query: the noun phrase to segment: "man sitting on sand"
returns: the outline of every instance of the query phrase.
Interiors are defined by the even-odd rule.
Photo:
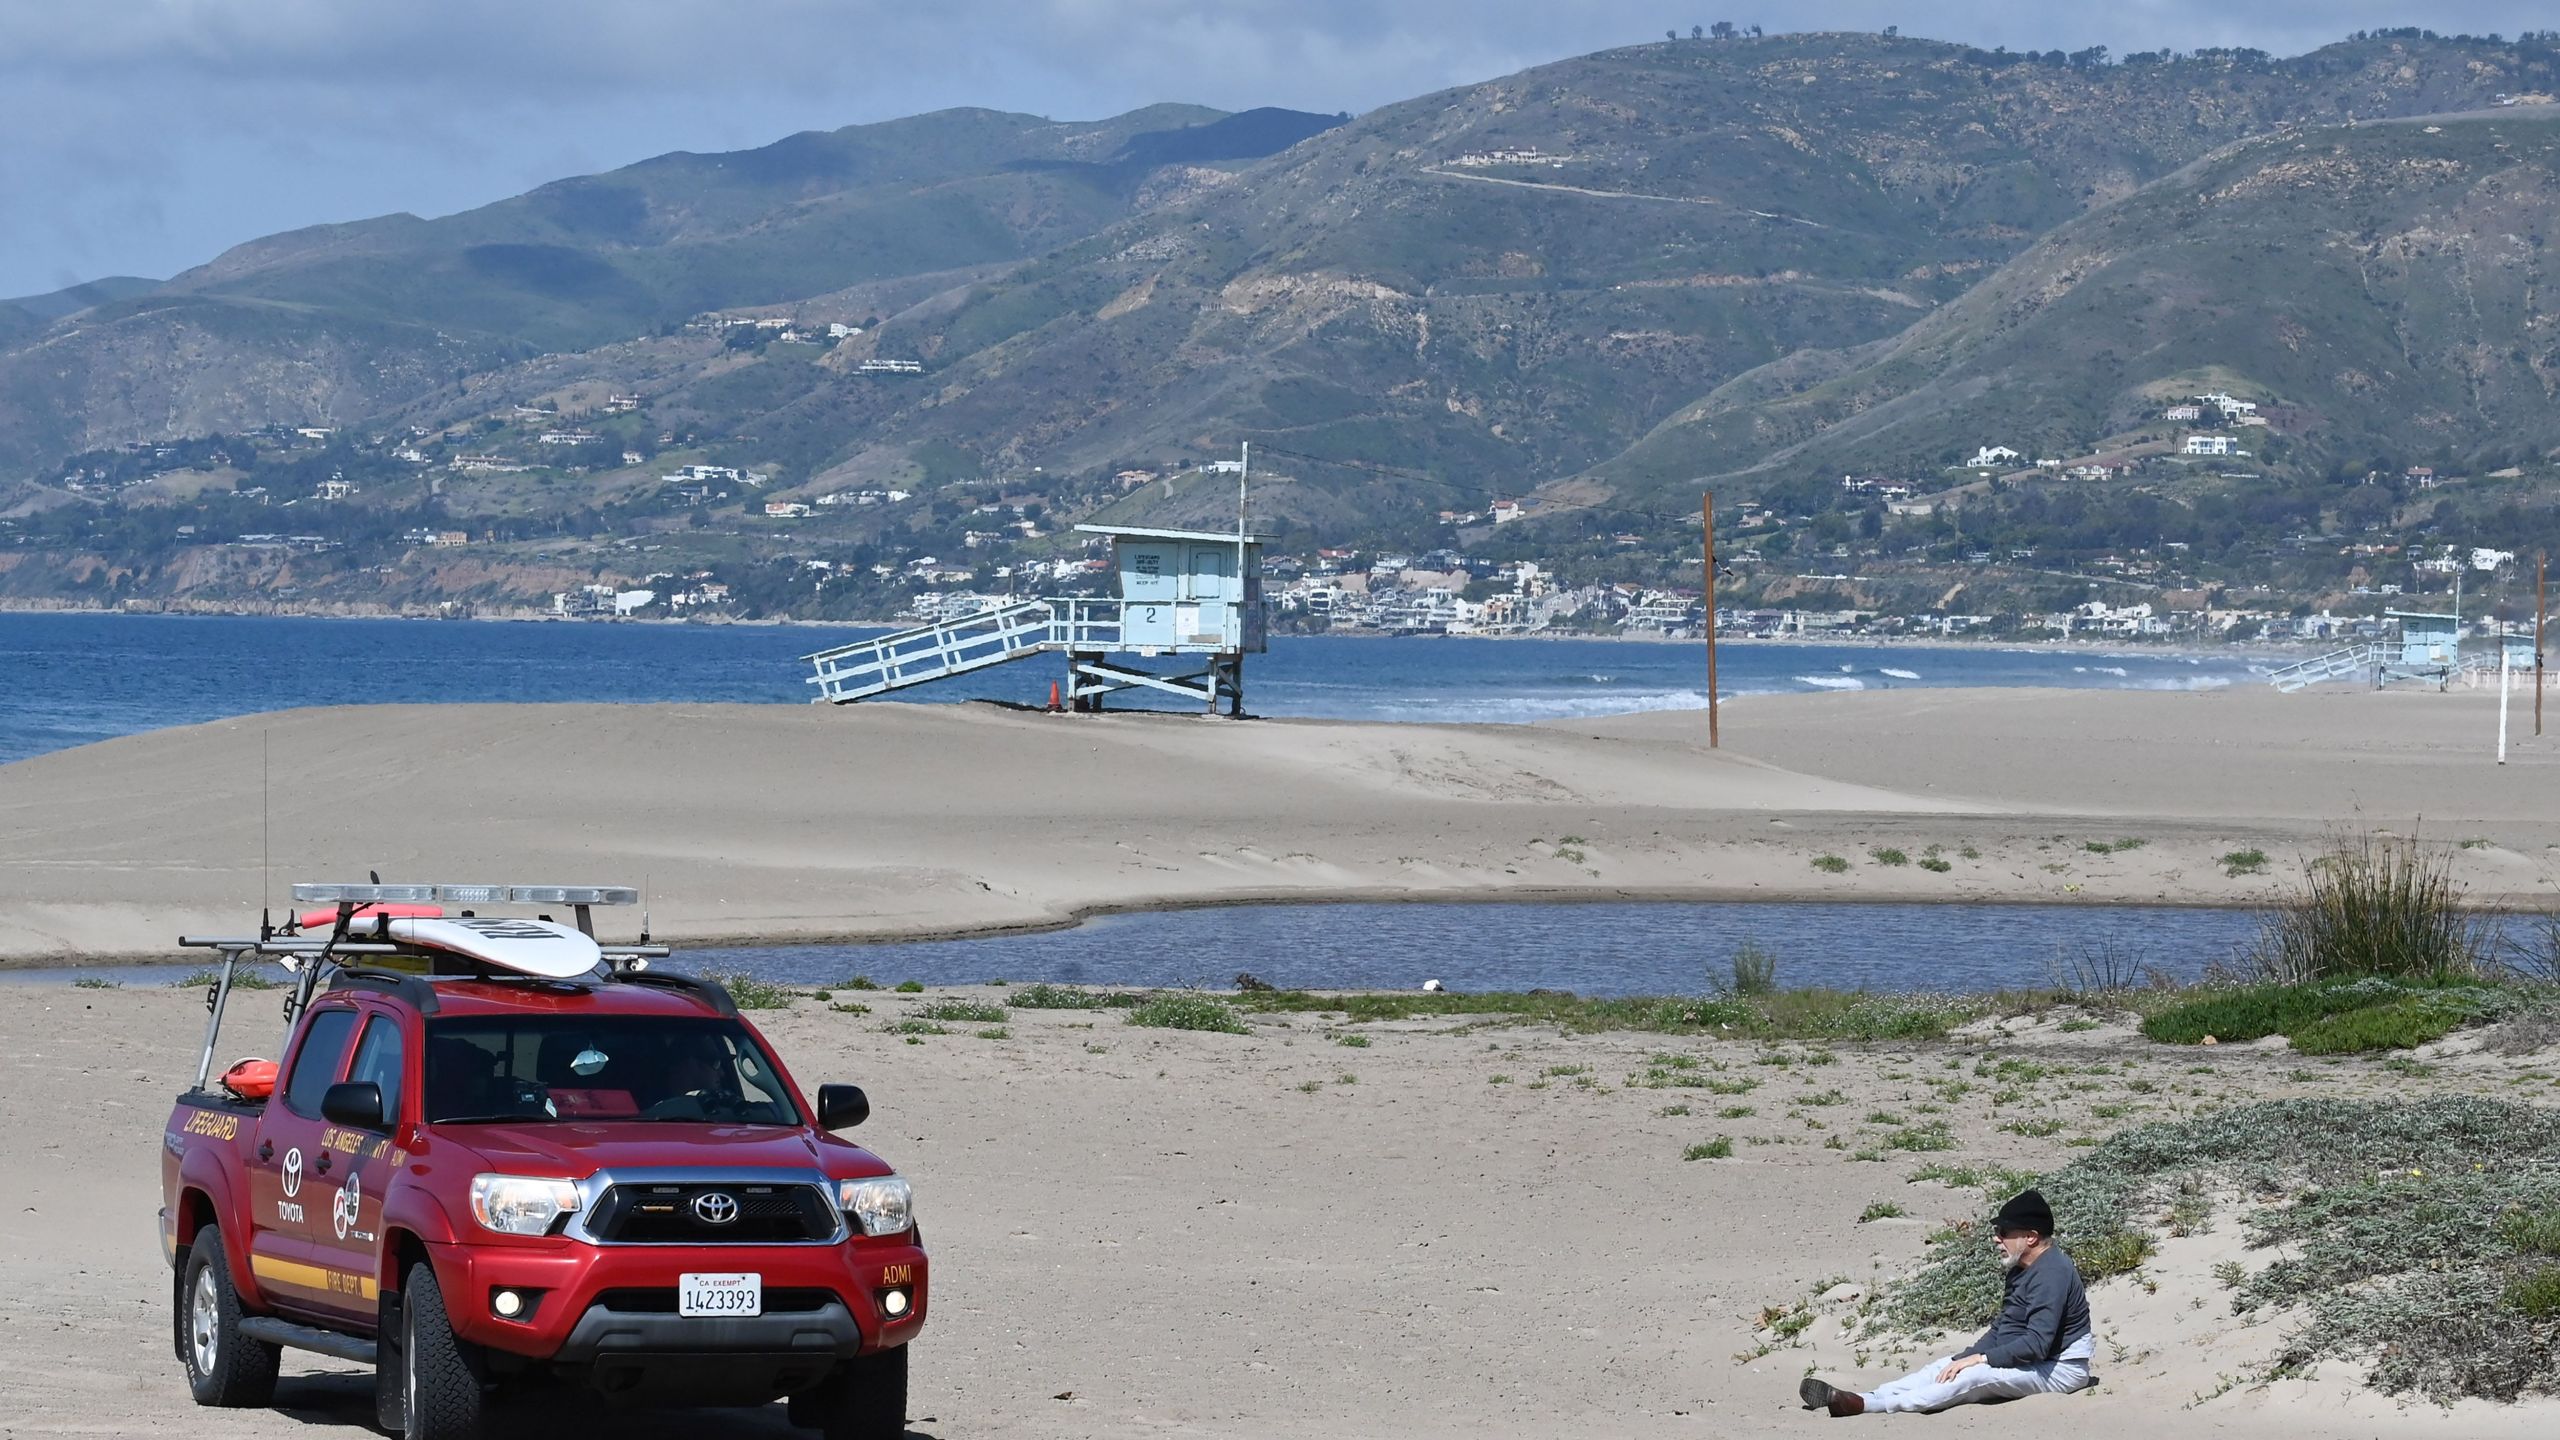
[[[2004,1303],[1992,1326],[1963,1354],[1946,1358],[1866,1393],[1838,1389],[1817,1378],[1804,1379],[1799,1392],[1806,1409],[1825,1409],[1834,1417],[1893,1412],[1934,1412],[1962,1404],[2077,1391],[2092,1383],[2093,1328],[2081,1278],[2069,1257],[2053,1245],[2054,1219],[2049,1205],[2039,1192],[2031,1188],[2008,1201],[1996,1215],[1995,1230],[2004,1274]]]

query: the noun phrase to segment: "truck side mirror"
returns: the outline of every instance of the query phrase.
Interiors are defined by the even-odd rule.
[[[819,1087],[817,1107],[819,1128],[831,1131],[853,1128],[863,1123],[870,1115],[870,1106],[866,1094],[859,1086],[847,1084],[824,1084]]]
[[[335,1124],[351,1128],[384,1132],[391,1127],[380,1085],[371,1081],[350,1081],[333,1084],[324,1093],[321,1107],[324,1118]]]

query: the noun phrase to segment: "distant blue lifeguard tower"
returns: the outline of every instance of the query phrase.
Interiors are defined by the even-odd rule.
[[[1244,714],[1244,656],[1267,650],[1267,625],[1261,580],[1262,539],[1245,533],[1079,524],[1077,532],[1110,538],[1118,595],[1106,598],[1068,597],[1026,599],[805,656],[821,701],[842,704],[1039,654],[1062,651],[1068,659],[1067,707],[1078,713],[1100,712],[1113,692],[1145,687],[1198,702],[1206,713]],[[1171,656],[1192,662],[1192,667],[1158,672],[1133,663]]]
[[[2399,644],[2395,653],[2385,647],[2377,658],[2375,682],[2377,686],[2396,680],[2433,680],[2441,690],[2460,667],[2459,622],[2457,615],[2416,612],[2385,611],[2385,618],[2399,622]]]

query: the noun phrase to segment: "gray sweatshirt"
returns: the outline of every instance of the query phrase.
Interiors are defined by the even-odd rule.
[[[1993,1368],[2023,1368],[2056,1359],[2076,1343],[2085,1343],[2091,1336],[2091,1320],[2082,1280],[2071,1259],[2057,1247],[2052,1247],[2031,1264],[2005,1274],[2003,1307],[1992,1325],[1971,1347]]]

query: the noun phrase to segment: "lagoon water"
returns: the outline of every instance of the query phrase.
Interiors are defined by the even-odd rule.
[[[1886,991],[1980,990],[2051,985],[2058,965],[2111,946],[2122,963],[2149,965],[2178,980],[2192,980],[2215,959],[2228,959],[2255,935],[2259,917],[2242,910],[2093,905],[1598,903],[1442,903],[1257,905],[1100,917],[1072,929],[1023,935],[877,945],[686,950],[672,962],[685,970],[739,972],[796,984],[838,984],[862,974],[885,986],[909,979],[936,986],[988,981],[1229,987],[1240,970],[1282,988],[1414,990],[1429,978],[1461,992],[1558,988],[1592,996],[1701,993],[1728,972],[1733,951],[1746,940],[1777,956],[1779,985]]]
[[[2120,966],[2146,965],[2178,980],[2192,980],[2216,959],[2230,959],[2255,936],[2259,916],[2248,910],[2100,905],[1591,902],[1527,903],[1256,904],[1105,916],[1062,930],[937,941],[765,947],[679,947],[666,966],[686,973],[742,973],[798,986],[839,985],[860,974],[885,987],[911,979],[936,987],[989,981],[1229,988],[1240,970],[1283,988],[1413,990],[1431,978],[1458,992],[1556,988],[1590,996],[1702,993],[1729,971],[1732,952],[1746,940],[1777,956],[1780,986],[1936,992],[2048,986],[2072,959],[2111,948]],[[0,984],[91,977],[147,986],[185,973],[175,965],[0,969]]]
[[[828,626],[468,622],[0,613],[0,763],[132,733],[269,710],[360,703],[523,702],[806,702],[804,654],[882,631]],[[1247,664],[1248,705],[1258,715],[1392,721],[1509,722],[1704,706],[1701,646],[1616,640],[1281,637]],[[2197,690],[2257,680],[2240,656],[2101,652],[2083,648],[1989,649],[1749,642],[1722,647],[1719,680],[1727,696],[1908,686],[2054,686]],[[1040,704],[1063,667],[1054,657],[1030,659],[923,687],[900,698],[930,703],[982,698]]]

